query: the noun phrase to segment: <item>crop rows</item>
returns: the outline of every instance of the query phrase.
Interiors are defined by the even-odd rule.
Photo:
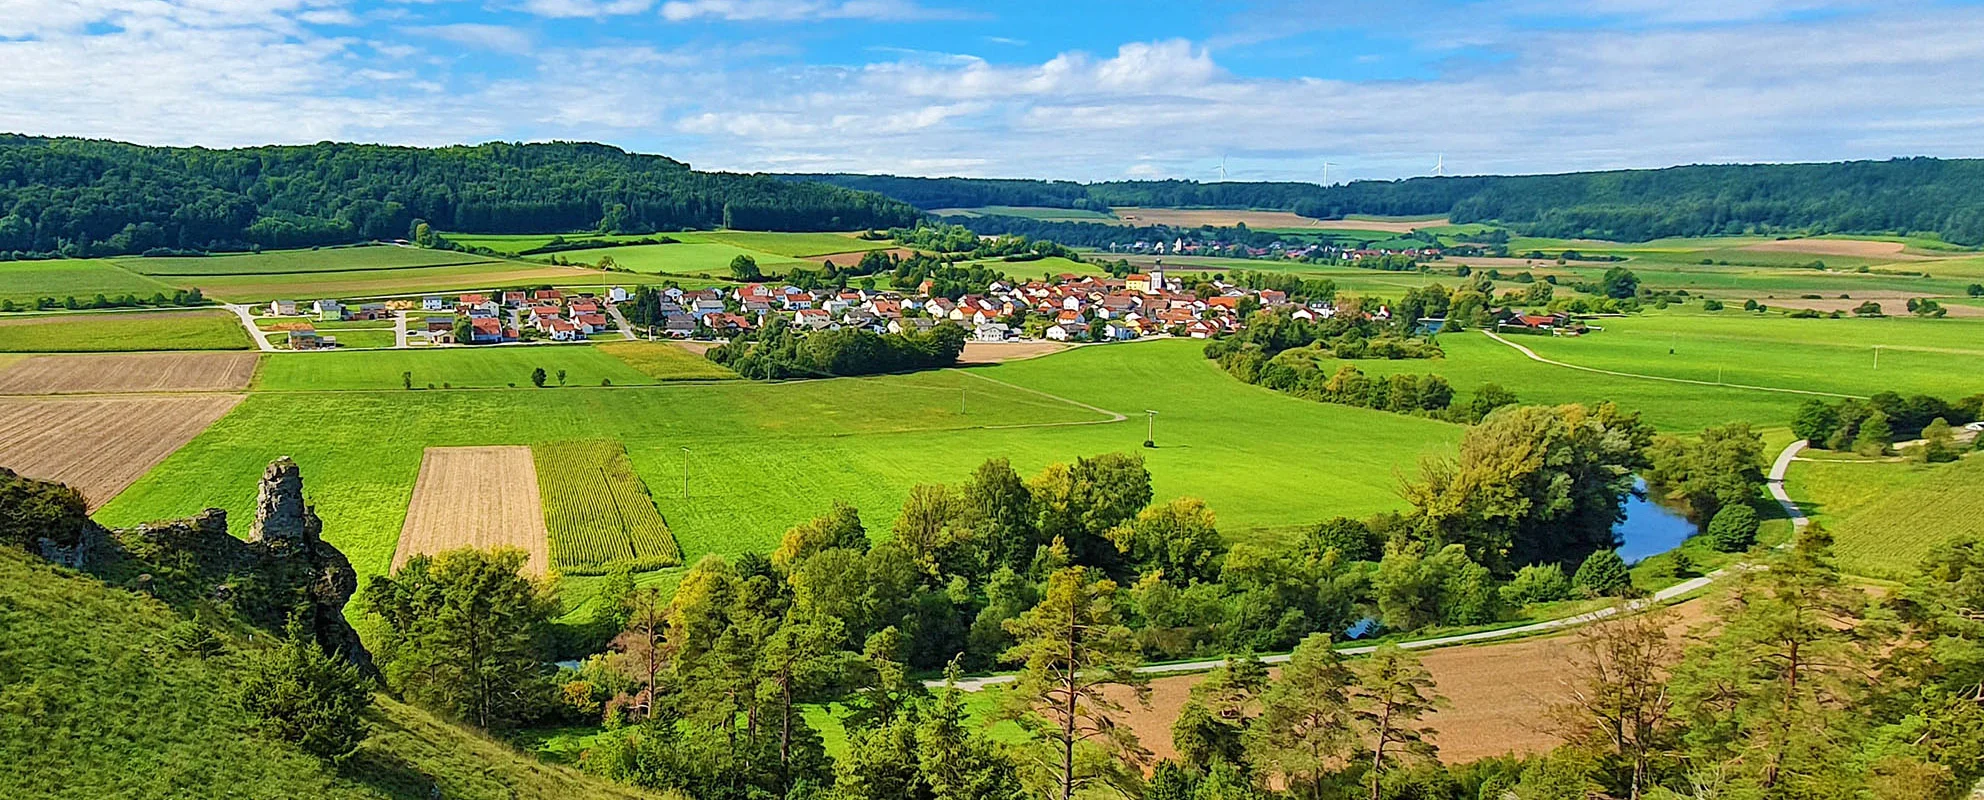
[[[634,472],[621,442],[596,440],[542,444],[533,447],[546,524],[550,537],[553,562],[566,574],[599,573],[618,563],[645,570],[681,564],[681,551],[640,478]]]

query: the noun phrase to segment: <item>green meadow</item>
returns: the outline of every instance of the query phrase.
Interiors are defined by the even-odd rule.
[[[86,301],[98,294],[114,297],[127,294],[145,298],[162,293],[169,296],[176,287],[123,269],[110,260],[57,260],[0,261],[0,299],[31,306],[38,298],[49,297],[61,300],[71,296]]]
[[[530,377],[535,368],[545,368],[554,387],[559,370],[567,372],[566,386],[634,385],[655,383],[655,379],[596,347],[577,345],[547,345],[480,348],[449,348],[429,350],[398,350],[370,353],[322,353],[282,354],[267,357],[254,385],[258,391],[293,391],[404,390],[404,379],[409,373],[416,389],[448,386],[456,389],[532,387]]]
[[[0,317],[0,352],[103,352],[169,350],[234,350],[251,348],[253,344],[233,313],[217,310],[152,312],[83,312],[70,314]]]
[[[224,507],[239,532],[251,522],[255,479],[269,460],[288,454],[300,463],[329,537],[369,576],[388,564],[425,447],[533,443],[587,438],[620,440],[691,563],[703,554],[770,550],[785,529],[845,499],[860,508],[872,534],[884,536],[909,488],[920,482],[959,482],[987,458],[1008,457],[1026,475],[1056,461],[1120,450],[1145,455],[1159,498],[1200,495],[1219,512],[1223,532],[1234,538],[1282,537],[1335,514],[1361,515],[1399,506],[1395,482],[1422,454],[1446,451],[1461,428],[1443,423],[1299,400],[1235,382],[1201,357],[1197,343],[1176,341],[1092,348],[996,367],[883,377],[768,384],[737,381],[620,387],[528,388],[525,361],[486,367],[493,378],[526,388],[411,392],[399,388],[400,367],[434,370],[407,359],[437,352],[271,355],[253,396],[97,513],[106,524],[125,525]],[[1157,449],[1144,449],[1145,409],[1157,410]],[[323,389],[315,392],[273,392],[272,386]],[[354,366],[374,359],[393,359],[386,367]],[[391,388],[338,391],[383,382]]]
[[[1593,321],[1605,330],[1583,337],[1510,337],[1545,357],[1594,368],[1686,379],[1867,396],[1882,391],[1937,394],[1952,399],[1984,390],[1984,318],[1921,319],[1904,317],[1823,319],[1794,319],[1782,315],[1745,313],[1734,308],[1715,313],[1655,312]]]
[[[345,272],[467,265],[492,265],[500,262],[485,257],[457,252],[382,245],[372,245],[192,257],[130,258],[116,259],[116,263],[134,272],[155,276],[196,277],[215,275],[261,275],[283,273]]]
[[[732,231],[681,233],[669,235],[688,243],[716,243],[789,258],[804,258],[894,247],[893,242],[863,240],[852,234],[828,233],[799,233]]]
[[[232,302],[251,303],[280,299],[357,298],[453,291],[576,285],[627,284],[649,282],[644,276],[621,273],[606,273],[591,269],[495,260],[464,265],[398,269],[227,275],[172,279],[190,285],[196,284],[210,297]]]
[[[1936,544],[1961,536],[1984,535],[1984,497],[1977,488],[1984,485],[1984,456],[1974,453],[1957,462],[1931,465],[1893,459],[1876,461],[1835,457],[1822,453],[1816,459],[1795,463],[1787,475],[1786,491],[1835,537],[1835,553],[1843,569],[1857,574],[1890,579],[1907,578]]]
[[[611,258],[615,266],[643,273],[709,273],[715,275],[728,275],[729,264],[738,256],[750,256],[766,271],[779,271],[791,266],[808,264],[802,259],[774,254],[717,241],[697,242],[685,241],[671,244],[627,246],[603,249],[571,251],[558,255],[574,263],[600,264],[603,258]]]

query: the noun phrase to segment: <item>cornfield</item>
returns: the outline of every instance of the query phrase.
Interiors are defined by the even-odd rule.
[[[615,565],[626,565],[638,570],[680,565],[681,551],[640,478],[634,472],[621,442],[595,440],[534,445],[533,450],[553,561],[564,574],[601,573]]]

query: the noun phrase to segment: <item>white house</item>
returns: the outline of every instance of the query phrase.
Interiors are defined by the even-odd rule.
[[[297,313],[297,306],[295,301],[287,300],[275,300],[270,305],[270,311],[273,315],[280,316],[295,316]]]

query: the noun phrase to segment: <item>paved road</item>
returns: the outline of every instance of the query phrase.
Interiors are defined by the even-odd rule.
[[[256,343],[259,350],[266,352],[273,352],[278,350],[270,341],[265,332],[260,329],[255,323],[248,306],[236,304],[222,304],[226,309],[236,314],[246,330]]]
[[[619,304],[608,302],[604,305],[617,324],[625,339],[632,341],[639,339],[633,329],[619,308]]]
[[[1529,348],[1484,329],[1482,333],[1495,340],[1513,348],[1532,360],[1555,366],[1618,377],[1622,377],[1706,386],[1813,396],[1866,399],[1862,396],[1818,391],[1738,384],[1650,375],[1602,369],[1553,360],[1540,356]]]
[[[1508,628],[1397,643],[1403,649],[1426,649],[1562,630],[1614,616],[1619,613],[1620,607],[1614,606],[1583,614]],[[1808,443],[1801,440],[1786,447],[1778,456],[1769,473],[1768,489],[1794,524],[1794,531],[1802,531],[1809,522],[1802,511],[1782,488],[1787,469]],[[1739,563],[1655,592],[1652,596],[1628,603],[1625,608],[1634,610],[1661,603],[1695,592],[1734,572],[1749,569],[1748,565]],[[1156,675],[1207,671],[1220,666],[1224,660],[1202,660],[1187,662],[1146,665],[1138,668],[1139,674]],[[1013,682],[1015,676],[1009,674],[960,679],[958,687],[966,691],[978,691],[990,686]],[[1376,650],[1374,646],[1337,648],[1338,653],[1346,655],[1364,655]],[[1262,663],[1273,664],[1288,661],[1287,653],[1260,657]],[[926,687],[941,688],[943,681],[926,681]]]
[[[405,349],[409,347],[407,328],[409,320],[409,311],[402,309],[395,312],[395,340],[394,349]]]

